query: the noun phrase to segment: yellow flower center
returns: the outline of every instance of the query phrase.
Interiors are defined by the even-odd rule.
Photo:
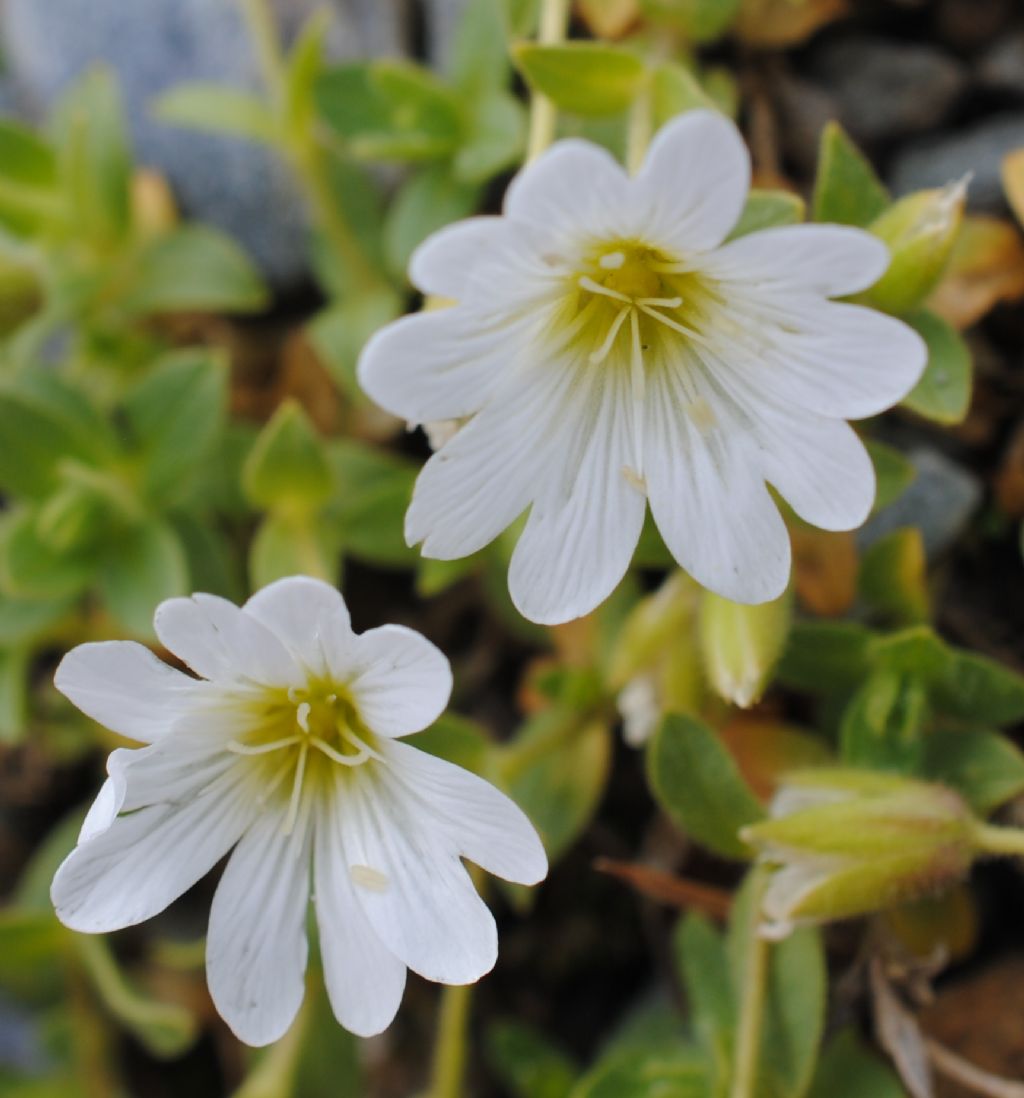
[[[229,751],[239,755],[269,759],[263,796],[266,800],[280,788],[290,789],[284,831],[289,834],[295,826],[304,787],[323,778],[327,773],[337,767],[352,769],[380,756],[376,748],[376,737],[362,722],[346,690],[336,684],[312,684],[307,687],[273,692],[256,707],[251,731],[227,744]]]

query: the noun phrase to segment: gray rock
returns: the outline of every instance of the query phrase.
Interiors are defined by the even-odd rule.
[[[981,501],[983,488],[977,478],[938,450],[922,447],[913,450],[907,455],[917,471],[915,479],[902,495],[868,521],[857,534],[858,545],[863,550],[889,532],[904,526],[915,526],[921,529],[926,555],[932,561],[958,538]]]
[[[837,100],[842,122],[855,138],[866,141],[904,136],[922,132],[938,125],[968,86],[968,73],[965,66],[945,53],[923,44],[896,42],[888,39],[850,35],[831,40],[814,51],[810,74]]]
[[[1002,114],[955,134],[911,143],[895,156],[890,166],[888,180],[894,192],[899,195],[925,187],[938,186],[973,172],[968,194],[970,208],[1001,212],[1005,205],[1000,173],[1002,158],[1011,150],[1024,146],[1024,113],[1015,112]]]
[[[25,113],[39,119],[67,87],[95,62],[109,63],[121,79],[138,160],[168,176],[185,214],[224,228],[248,250],[275,286],[284,288],[302,278],[306,270],[305,219],[302,201],[286,169],[271,153],[246,141],[192,132],[160,123],[151,116],[150,105],[164,90],[189,80],[212,80],[243,88],[260,87],[259,64],[245,31],[237,0],[10,0],[4,0],[0,24],[11,79]],[[330,48],[336,57],[401,52],[403,0],[334,0]],[[308,16],[323,4],[317,0],[271,0],[286,41],[292,39]]]
[[[978,65],[978,75],[980,82],[989,88],[1024,96],[1024,32],[1018,32],[999,40],[988,50]]]

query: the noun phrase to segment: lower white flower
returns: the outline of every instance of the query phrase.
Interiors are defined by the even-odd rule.
[[[513,802],[480,777],[395,739],[422,730],[441,714],[451,691],[451,672],[443,654],[419,634],[397,625],[354,634],[341,594],[320,581],[295,576],[262,589],[241,608],[209,594],[170,600],[158,607],[154,623],[161,642],[202,678],[193,678],[161,662],[146,647],[128,642],[86,643],[67,654],[57,671],[56,686],[95,721],[149,746],[115,750],[108,761],[108,777],[51,889],[58,916],[69,928],[92,933],[116,930],[152,917],[195,883],[233,849],[212,904],[207,945],[207,978],[216,1007],[240,1039],[255,1046],[270,1043],[285,1034],[303,999],[308,902],[314,898],[327,991],[339,1022],[361,1036],[380,1032],[393,1020],[403,994],[407,967],[435,982],[472,983],[491,969],[498,953],[495,923],[468,876],[462,857],[507,880],[533,885],[546,874],[546,857],[534,828]]]
[[[890,256],[880,239],[852,227],[807,224],[765,229],[723,244],[743,210],[750,178],[749,156],[735,125],[712,112],[694,110],[659,131],[639,172],[631,178],[605,150],[581,140],[560,141],[521,172],[508,188],[502,216],[471,217],[431,235],[411,257],[410,278],[422,292],[456,302],[384,326],[365,346],[359,365],[360,384],[381,406],[413,423],[468,418],[468,423],[425,464],[406,518],[406,538],[429,558],[450,559],[471,555],[529,511],[512,558],[508,587],[522,614],[541,623],[559,623],[593,610],[620,582],[638,542],[648,501],[664,541],[680,565],[703,585],[734,601],[758,603],[779,597],[789,578],[791,545],[769,484],[809,523],[831,530],[851,529],[865,520],[874,496],[873,464],[847,420],[876,414],[908,394],[927,361],[923,340],[904,323],[861,306],[829,300],[865,290],[885,272]]]

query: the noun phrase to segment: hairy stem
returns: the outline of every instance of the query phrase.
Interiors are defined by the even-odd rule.
[[[1024,856],[1024,830],[1015,828],[1001,827],[978,823],[974,829],[974,837],[977,848],[984,853],[995,855]]]
[[[753,1098],[757,1088],[768,969],[771,945],[758,934],[758,913],[765,884],[764,872],[756,868],[753,891],[754,916],[750,921],[749,936],[746,946],[745,978],[742,987],[730,1098]]]
[[[472,990],[472,985],[443,987],[439,1023],[434,1053],[431,1083],[427,1098],[461,1098],[464,1092],[463,1084],[467,1057],[467,1042],[466,1038]]]
[[[527,163],[531,162],[552,143],[556,132],[557,110],[553,102],[541,93],[534,91],[531,95],[530,121],[527,154]],[[538,41],[541,45],[553,45],[565,40],[568,22],[568,0],[542,0],[539,26]]]

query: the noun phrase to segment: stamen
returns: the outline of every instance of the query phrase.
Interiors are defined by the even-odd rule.
[[[235,740],[229,741],[226,746],[230,752],[242,755],[260,755],[270,753],[299,742],[302,737],[298,733],[284,738],[259,745],[248,745]]]
[[[631,338],[631,372],[630,377],[634,415],[634,453],[635,473],[638,479],[642,481],[643,457],[643,425],[645,414],[645,382],[638,310],[634,307],[630,312]]]
[[[696,342],[711,347],[710,341],[694,330],[668,317],[645,305],[638,303],[638,308],[653,319],[682,334]]]
[[[670,298],[645,298],[637,300],[637,304],[641,306],[659,306],[669,308],[677,308],[681,306],[683,301],[682,297],[677,296]]]
[[[379,761],[384,761],[383,756],[374,750],[359,737],[351,728],[346,725],[341,731],[343,736],[351,742],[355,744],[359,749],[366,752],[371,757]]]
[[[632,305],[633,299],[622,293],[597,282],[588,276],[582,276],[577,283],[580,287],[593,293],[603,295],[622,302]]]
[[[589,359],[591,363],[598,364],[604,360],[610,352],[616,338],[626,317],[630,310],[628,305],[620,309],[610,326],[606,337],[598,349],[590,354]]]
[[[288,809],[283,829],[284,835],[290,835],[294,828],[298,814],[309,746],[309,741],[304,739],[301,745]]]
[[[339,752],[317,736],[309,736],[309,744],[332,760],[344,766],[353,767],[360,765],[371,757],[371,751],[363,745],[355,755],[345,755]]]
[[[621,251],[616,251],[602,256],[598,262],[600,267],[606,270],[616,270],[620,269],[624,266],[626,259],[625,253]]]
[[[288,688],[287,693],[287,697],[290,703],[294,705],[297,704],[308,696],[307,691],[303,688],[293,686]]]
[[[662,273],[687,273],[696,269],[695,267],[684,262],[669,262],[648,260],[646,265],[650,269]]]
[[[282,782],[289,769],[290,756],[278,769],[274,774],[269,783],[261,790],[260,797],[260,801],[261,805],[267,803],[274,792]]]

